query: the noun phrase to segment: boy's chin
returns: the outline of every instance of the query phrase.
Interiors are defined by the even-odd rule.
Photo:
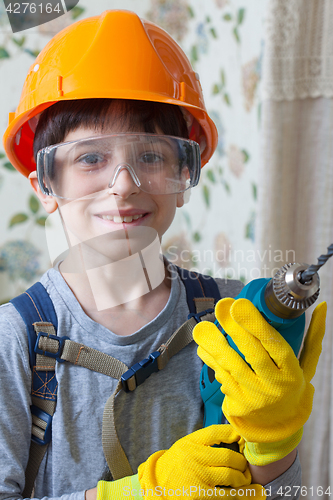
[[[152,257],[161,253],[160,240],[157,231],[153,228],[142,226],[144,227],[134,227],[127,230],[121,229],[112,231],[80,242],[75,236],[75,244],[71,246],[71,261],[76,268],[76,259],[81,260],[83,267],[87,270],[106,265],[110,263],[119,262],[135,255],[144,254]]]

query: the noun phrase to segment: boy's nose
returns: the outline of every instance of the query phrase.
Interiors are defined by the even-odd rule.
[[[113,194],[117,194],[121,196],[127,196],[131,194],[140,190],[141,183],[136,174],[133,168],[127,163],[118,164],[109,182],[108,187]]]

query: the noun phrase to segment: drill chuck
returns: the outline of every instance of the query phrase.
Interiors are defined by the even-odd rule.
[[[266,287],[264,296],[266,304],[270,311],[277,316],[283,319],[292,319],[300,316],[315,302],[319,295],[320,285],[318,273],[315,273],[310,280],[304,283],[301,283],[302,273],[309,268],[308,264],[293,263],[284,265],[269,282]]]

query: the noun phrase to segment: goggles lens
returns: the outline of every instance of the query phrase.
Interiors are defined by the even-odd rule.
[[[40,186],[44,193],[65,199],[76,199],[91,195],[116,186],[118,176],[125,170],[131,175],[133,181],[142,191],[153,194],[173,194],[183,192],[198,184],[201,166],[200,151],[199,146],[196,142],[171,136],[140,133],[142,134],[127,134],[107,135],[54,145],[40,150],[37,156],[37,173]]]

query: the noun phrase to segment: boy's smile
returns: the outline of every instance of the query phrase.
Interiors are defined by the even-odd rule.
[[[125,211],[118,211],[118,213],[112,213],[108,212],[99,214],[97,216],[104,220],[115,223],[113,224],[131,223],[133,226],[136,221],[145,217],[149,215],[148,213],[136,210],[127,210]],[[136,224],[139,225],[140,223]]]

